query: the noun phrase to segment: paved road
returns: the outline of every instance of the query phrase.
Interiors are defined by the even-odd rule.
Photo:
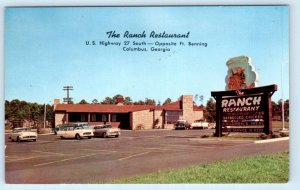
[[[219,160],[230,159],[252,155],[273,153],[288,150],[289,145],[287,141],[259,144],[255,144],[250,141],[222,141],[202,139],[198,137],[204,134],[212,134],[213,131],[209,130],[189,130],[183,131],[167,130],[145,131],[122,131],[122,136],[119,138],[98,138],[78,140],[62,140],[54,135],[40,135],[37,142],[24,142],[20,143],[8,141],[6,134],[5,175],[7,183],[43,184],[72,183],[86,183],[105,182],[111,180],[116,179],[153,172],[170,168],[177,168]]]

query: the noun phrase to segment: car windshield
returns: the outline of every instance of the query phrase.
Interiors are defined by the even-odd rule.
[[[82,126],[81,126],[74,127],[74,130],[77,130],[80,129],[78,130],[83,129],[85,128]]]
[[[80,122],[78,123],[73,123],[72,125],[76,126],[77,127],[81,127],[88,126],[88,123],[84,122]]]
[[[83,126],[84,129],[94,129],[94,126],[84,125],[86,126]]]
[[[17,128],[12,131],[15,133],[22,132],[31,131],[31,129],[29,128]]]
[[[57,126],[59,129],[60,130],[66,129],[68,126],[67,124],[62,124]]]
[[[97,126],[95,126],[94,129],[101,129],[106,127],[102,125],[101,125]]]

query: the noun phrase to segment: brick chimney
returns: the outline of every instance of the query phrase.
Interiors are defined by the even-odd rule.
[[[117,99],[117,106],[121,106],[125,104],[123,104],[124,99],[123,96],[118,96]]]
[[[54,111],[56,108],[57,104],[60,104],[60,99],[54,99]]]
[[[193,121],[193,95],[182,95],[181,99],[182,103],[183,114],[183,118],[189,122],[190,123],[194,122]]]

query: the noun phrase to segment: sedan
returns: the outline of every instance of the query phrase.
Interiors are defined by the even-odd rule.
[[[98,126],[94,126],[94,136],[97,137],[104,137],[102,138],[111,137],[119,137],[121,133],[120,134],[120,129],[118,128],[114,128],[110,125],[96,125]]]
[[[83,138],[84,137],[88,137],[86,138],[91,139],[93,135],[93,130],[91,129],[84,129],[84,127],[80,126],[69,125],[69,126],[64,127],[60,128],[56,135],[60,136],[63,140],[63,138],[74,138],[79,140]]]
[[[206,128],[207,129],[209,125],[209,123],[203,120],[198,120],[194,121],[191,125],[191,129],[194,129],[198,128],[201,129],[199,128],[204,129]]]
[[[18,141],[16,142],[26,141],[30,140],[35,141],[37,140],[37,132],[33,131],[32,132],[30,128],[15,128],[9,136],[9,139],[11,139],[11,141]]]

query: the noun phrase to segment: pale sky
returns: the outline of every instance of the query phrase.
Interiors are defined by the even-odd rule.
[[[278,101],[282,97],[281,69],[283,64],[284,88],[284,99],[289,98],[289,11],[288,6],[188,6],[176,7],[87,7],[5,8],[4,48],[5,52],[5,100],[19,99],[31,102],[45,103],[53,103],[54,98],[62,99],[67,96],[62,86],[70,85],[75,88],[70,94],[75,103],[83,99],[89,102],[96,98],[100,102],[107,96],[111,97],[117,94],[129,96],[135,101],[151,98],[162,102],[169,97],[174,101],[183,94],[204,95],[204,105],[210,97],[211,91],[220,91],[225,90],[225,78],[227,71],[226,61],[231,58],[243,55],[251,57],[252,63],[259,75],[259,86],[278,84],[278,90],[273,96],[273,101]],[[122,42],[126,40],[151,43],[160,42],[174,42],[179,43],[182,39],[152,39],[148,37],[141,39],[126,39],[121,35],[125,32],[140,33],[144,31],[148,34],[152,31],[171,33],[185,33],[190,32],[189,38],[182,41],[187,42],[198,42],[207,43],[207,47],[194,47],[180,46],[170,47],[170,52],[150,52],[151,45],[146,46],[149,51],[145,52],[127,52],[122,50],[123,46],[87,46],[85,41],[101,41]],[[106,31],[114,30],[121,34],[120,39],[107,39]]]

